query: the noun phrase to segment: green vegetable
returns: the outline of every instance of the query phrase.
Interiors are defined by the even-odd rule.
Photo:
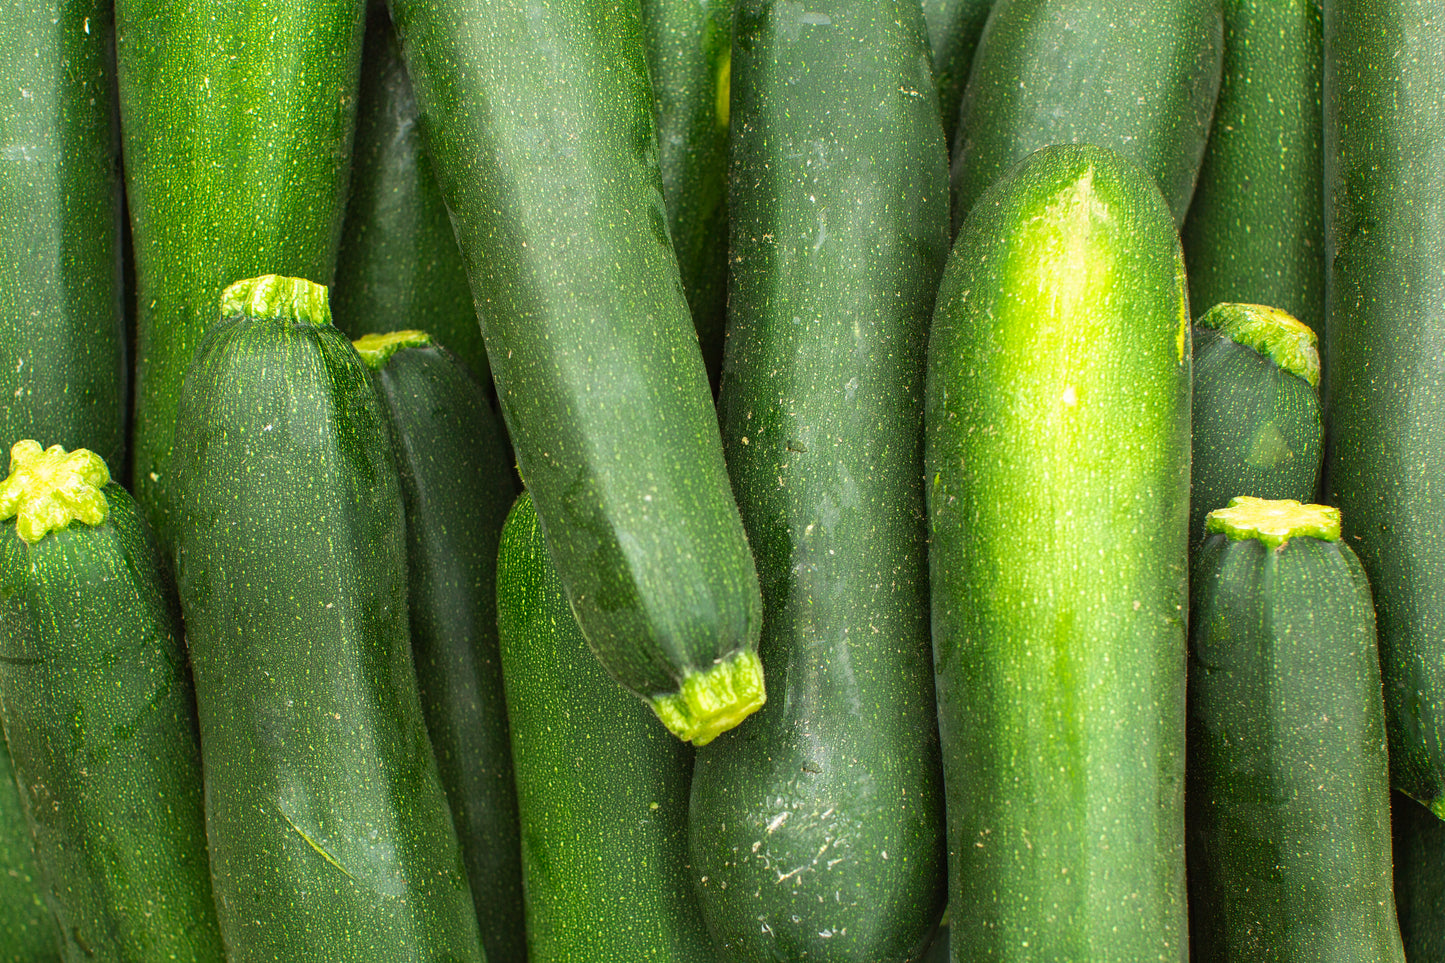
[[[1441,924],[1445,917],[1445,823],[1432,812],[1403,794],[1392,794],[1393,833],[1394,895],[1406,959],[1412,963],[1445,958],[1445,928]]]
[[[58,963],[60,959],[61,934],[54,915],[43,898],[43,886],[35,858],[32,834],[26,820],[8,749],[0,738],[0,946],[6,947],[15,963]]]
[[[923,0],[922,7],[928,27],[933,61],[937,83],[939,104],[946,143],[953,144],[958,124],[959,106],[979,40],[994,2],[990,0]]]

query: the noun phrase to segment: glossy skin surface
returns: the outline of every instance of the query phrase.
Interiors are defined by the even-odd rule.
[[[699,750],[690,810],[693,874],[721,960],[821,959],[878,963],[917,958],[938,920],[944,897],[943,806],[927,616],[927,581],[921,457],[924,352],[933,297],[947,251],[947,162],[928,59],[926,29],[915,3],[827,2],[809,6],[759,1],[737,7],[734,58],[731,275],[727,350],[719,406],[728,464],[762,580],[765,606],[762,654],[771,698],[754,719]]]
[[[120,252],[121,205],[117,130],[112,119],[115,85],[110,4],[84,0],[24,0],[8,3],[0,20],[0,192],[0,399],[0,452],[23,438],[94,451],[120,470],[126,449],[123,433],[126,379]]]
[[[693,751],[661,728],[648,709],[609,679],[589,652],[562,590],[528,494],[522,495],[506,522],[499,551],[497,592],[500,640],[522,828],[522,857],[526,881],[529,960],[533,963],[631,963],[656,960],[672,963],[711,963],[713,957],[687,869],[687,802]]]
[[[1147,174],[1111,150],[1073,145],[1042,150],[984,195],[957,239],[942,281],[930,339],[925,420],[933,635],[947,800],[952,951],[954,961],[1184,961],[1187,957],[1183,840],[1185,618],[1190,406],[1189,320],[1182,259],[1169,210]]]
[[[37,860],[64,937],[65,959],[116,961],[176,960],[221,963],[223,951],[212,894],[202,803],[201,762],[194,697],[185,657],[178,611],[161,574],[161,558],[133,500],[116,484],[104,486],[110,517],[94,528],[78,521],[27,546],[16,535],[13,521],[0,526],[0,708],[36,844]]]
[[[227,318],[208,331],[186,380],[177,435],[177,577],[192,658],[206,766],[206,817],[218,909],[230,961],[484,960],[473,903],[417,694],[408,629],[404,514],[385,414],[355,349],[331,325],[244,317]]]

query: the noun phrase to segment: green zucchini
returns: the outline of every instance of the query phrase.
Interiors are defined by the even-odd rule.
[[[1316,492],[1323,453],[1323,422],[1318,392],[1319,364],[1315,333],[1282,310],[1259,305],[1226,303],[1215,305],[1198,319],[1194,328],[1190,542],[1202,540],[1207,513],[1224,507],[1237,495],[1308,502]]]
[[[937,924],[945,896],[944,816],[928,619],[921,443],[925,344],[935,291],[949,247],[947,155],[937,111],[925,24],[916,1],[832,0],[812,4],[802,18],[789,0],[745,0],[735,11],[729,324],[719,407],[728,466],[764,589],[762,657],[773,697],[751,722],[698,751],[689,815],[694,874],[712,937],[723,960],[821,959],[874,962],[916,959]]]
[[[1224,0],[1224,52],[1222,78],[1215,117],[1182,238],[1193,305],[1202,309],[1225,301],[1272,305],[1284,310],[1319,332],[1324,318],[1324,257],[1322,179],[1322,0]]]
[[[976,49],[994,0],[923,0],[922,7],[929,32],[939,103],[946,143],[952,145],[957,130],[959,109],[964,87],[968,79]]]
[[[1049,144],[1086,143],[1117,149],[1154,176],[1178,225],[1188,209],[1207,139],[1221,75],[1223,23],[1219,0],[997,0],[975,54],[975,63],[963,95],[953,157],[954,225],[960,224],[982,192],[1031,152]]]
[[[1148,174],[1110,149],[1073,144],[1041,149],[983,195],[956,240],[942,281],[929,344],[925,423],[933,637],[949,828],[950,925],[954,960],[1183,961],[1187,955],[1183,838],[1185,616],[1190,414],[1190,328],[1182,258],[1170,212]]]
[[[1340,0],[1325,7],[1325,136],[1327,315],[1324,359],[1327,436],[1323,492],[1342,511],[1350,544],[1361,559],[1375,593],[1393,785],[1445,816],[1445,591],[1445,427],[1441,417],[1445,372],[1440,360],[1445,331],[1445,22],[1437,0]]]
[[[757,577],[727,476],[711,393],[670,241],[661,185],[653,108],[638,7],[605,0],[392,0],[392,10],[422,114],[424,134],[465,257],[502,409],[523,480],[531,492],[558,572],[590,647],[613,678],[646,701],[674,734],[700,745],[752,713],[766,698],[757,653],[761,606]]]
[[[646,708],[615,685],[591,656],[562,589],[528,493],[522,493],[503,528],[497,566],[498,624],[522,829],[522,862],[526,882],[528,947],[530,963],[632,963],[639,960],[708,963],[714,960],[687,867],[687,808],[693,750],[661,730]]]
[[[164,578],[161,555],[134,502],[95,453],[21,440],[11,448],[10,474],[0,486],[0,524],[0,708],[41,874],[61,929],[66,960],[148,961],[152,960],[221,961],[225,959],[212,894],[203,812],[201,758],[194,698],[176,603]]]
[[[59,963],[61,939],[58,923],[43,896],[43,886],[34,851],[33,837],[25,818],[19,787],[4,739],[0,737],[0,946],[6,947],[12,963]]]
[[[115,87],[110,4],[92,0],[23,0],[6,4],[0,24],[0,296],[0,452],[23,438],[43,438],[94,451],[117,468],[124,463],[127,371],[121,277],[121,203],[118,131],[113,118]]]
[[[115,13],[119,90],[128,202],[134,240],[138,307],[131,487],[163,545],[172,547],[170,459],[181,384],[201,335],[214,321],[222,287],[234,280],[274,271],[329,284],[335,263],[349,171],[363,21],[364,0],[116,0]]]
[[[406,516],[410,619],[413,654],[422,706],[461,847],[488,963],[526,959],[516,794],[497,641],[496,562],[500,531],[516,494],[505,436],[481,386],[452,354],[418,330],[367,335],[354,343],[389,414]]]
[[[427,331],[467,365],[484,385],[490,382],[489,367],[468,284],[465,267],[421,137],[415,100],[384,4],[370,3],[362,59],[363,68],[354,144],[350,190],[331,298],[334,323],[353,340],[367,334],[384,334],[400,327]]]
[[[1392,823],[1395,902],[1406,958],[1411,963],[1427,963],[1445,958],[1445,861],[1445,821],[1409,797],[1397,792],[1392,795]]]
[[[1187,837],[1192,957],[1196,963],[1326,961],[1337,963],[1404,963],[1392,889],[1389,774],[1373,609],[1368,581],[1355,555],[1340,538],[1340,513],[1331,507],[1244,496],[1207,515],[1209,535],[1193,559],[1188,697]]]
[[[206,819],[218,911],[230,961],[484,960],[474,908],[418,697],[409,639],[403,502],[384,409],[354,348],[330,322],[325,289],[304,280],[264,277],[235,283],[222,294],[221,321],[206,332],[186,379],[179,408],[176,457],[177,577],[194,671],[206,773]]]

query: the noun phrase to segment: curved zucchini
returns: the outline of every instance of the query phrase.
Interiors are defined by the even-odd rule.
[[[1193,561],[1188,690],[1188,851],[1192,959],[1199,963],[1286,963],[1327,960],[1333,963],[1404,963],[1392,889],[1389,775],[1372,600],[1363,568],[1340,536],[1339,510],[1300,502],[1240,497],[1208,515],[1208,536]]]
[[[954,960],[1083,960],[1124,963],[1187,959],[1183,838],[1185,616],[1190,407],[1189,318],[1181,252],[1169,211],[1149,175],[1110,149],[1073,145],[1041,149],[983,196],[956,241],[940,289],[929,345],[925,423],[933,631],[949,828],[950,925]]]
[[[590,654],[561,587],[528,493],[522,493],[503,528],[497,566],[498,625],[522,827],[522,862],[526,883],[528,946],[530,963],[632,963],[639,960],[709,963],[714,959],[691,883],[687,860],[687,812],[692,750],[660,729],[645,708],[611,682]]]
[[[929,635],[921,453],[924,355],[935,290],[948,250],[947,161],[928,61],[927,32],[916,1],[840,0],[813,4],[801,25],[789,0],[745,0],[735,12],[731,261],[728,340],[719,405],[728,465],[764,588],[762,656],[773,697],[752,722],[699,751],[689,812],[694,874],[710,929],[722,960],[821,959],[878,963],[916,958],[939,920],[945,893],[944,816]]]
[[[331,324],[324,288],[302,280],[263,276],[226,288],[219,322],[207,331],[186,378],[176,436],[177,577],[194,671],[206,770],[206,821],[217,905],[229,961],[483,960],[475,911],[420,705],[408,631],[404,514],[385,411],[354,348]]]
[[[212,892],[202,801],[202,774],[195,705],[176,604],[163,577],[160,553],[131,496],[111,481],[104,461],[88,450],[43,449],[31,439],[12,446],[10,474],[0,486],[0,519],[16,519],[0,528],[0,708],[44,883],[63,935],[65,958],[72,960],[170,960],[221,963],[224,955]]]
[[[425,135],[468,267],[499,396],[523,480],[531,493],[563,585],[591,648],[613,678],[648,702],[673,733],[701,745],[755,711],[766,698],[756,646],[762,609],[757,577],[726,474],[715,411],[669,236],[660,178],[652,97],[637,6],[592,0],[393,0],[392,9],[423,117]]]

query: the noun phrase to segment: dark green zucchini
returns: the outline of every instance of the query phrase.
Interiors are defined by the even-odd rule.
[[[963,95],[953,159],[953,224],[960,224],[982,192],[1035,149],[1052,144],[1087,143],[1117,149],[1155,177],[1177,224],[1182,223],[1193,193],[1220,81],[1222,46],[1221,0],[997,0],[975,55],[975,63]]]
[[[94,451],[117,469],[124,463],[127,371],[121,277],[119,135],[114,119],[115,77],[111,4],[94,0],[31,0],[6,5],[0,24],[0,290],[0,452],[25,438],[39,438]]]
[[[1445,958],[1445,823],[1436,814],[1403,794],[1397,792],[1392,795],[1392,818],[1394,878],[1394,894],[1406,961],[1410,963],[1428,963]]]
[[[729,322],[719,407],[728,466],[763,585],[764,627],[760,649],[773,697],[753,721],[698,751],[689,816],[695,881],[719,956],[725,960],[821,959],[875,963],[917,959],[937,923],[945,896],[944,816],[929,637],[921,443],[925,344],[937,284],[949,246],[947,159],[928,62],[928,37],[917,1],[831,0],[812,4],[802,18],[789,0],[744,0],[735,11]]]
[[[473,903],[418,697],[408,629],[404,511],[385,411],[353,346],[331,325],[324,288],[299,279],[264,277],[234,284],[222,295],[221,321],[207,331],[188,374],[179,408],[176,457],[177,577],[194,671],[206,775],[206,821],[217,905],[230,963],[253,961],[484,960]]]
[[[1205,515],[1240,495],[1308,502],[1316,493],[1323,454],[1323,422],[1318,392],[1319,364],[1315,333],[1282,310],[1260,305],[1225,303],[1210,308],[1197,320],[1194,328],[1190,542],[1203,540]]]
[[[1389,771],[1370,585],[1355,555],[1340,538],[1340,513],[1331,507],[1245,497],[1208,514],[1208,537],[1193,558],[1188,698],[1187,840],[1192,958],[1197,963],[1401,963],[1404,959],[1392,890]]]
[[[616,686],[592,658],[562,589],[528,493],[521,495],[504,526],[496,568],[499,634],[522,827],[522,862],[526,882],[528,947],[530,963],[633,963],[640,960],[711,963],[713,958],[687,866],[687,804],[693,750],[660,729],[646,708]]]
[[[384,4],[373,0],[369,9],[362,59],[363,66],[353,154],[350,190],[331,299],[335,325],[353,339],[369,334],[383,334],[402,327],[427,331],[467,365],[485,386],[490,382],[489,367],[466,276],[466,270],[422,140],[415,100]]]
[[[482,387],[452,354],[418,330],[367,335],[354,343],[389,414],[406,515],[410,619],[413,654],[423,711],[457,832],[489,963],[526,960],[516,794],[497,641],[496,560],[501,528],[516,495],[506,439]]]
[[[1187,959],[1183,806],[1190,402],[1190,327],[1182,257],[1170,212],[1148,174],[1110,149],[1073,145],[1041,149],[988,191],[963,226],[944,272],[930,338],[925,419],[933,639],[949,827],[950,925],[954,960],[1083,960],[1112,963]]]
[[[25,817],[19,790],[8,750],[0,737],[0,946],[7,947],[8,959],[16,963],[58,963],[62,958],[60,954],[61,936],[57,920],[43,898],[43,887],[34,851],[33,838]]]
[[[1445,338],[1445,22],[1437,0],[1337,0],[1325,8],[1325,135],[1327,314],[1324,360],[1327,437],[1323,492],[1343,513],[1346,537],[1364,565],[1375,593],[1393,785],[1445,816],[1445,508],[1445,371],[1440,350]]]
[[[10,474],[0,485],[0,520],[0,554],[0,710],[48,898],[60,925],[66,960],[221,962],[225,958],[212,893],[202,801],[202,771],[194,698],[176,603],[162,574],[162,557],[135,504],[95,453],[21,440],[11,448]]]
[[[994,0],[923,0],[922,6],[928,28],[942,123],[947,144],[953,144],[958,124],[959,107],[964,87],[968,79],[978,43]]]
[[[217,319],[216,306],[222,289],[233,280],[274,272],[329,284],[335,263],[349,171],[363,21],[364,0],[116,0],[115,13],[119,89],[128,202],[135,250],[138,310],[131,488],[164,546],[171,550],[170,459],[181,384],[201,335]]]
[[[766,698],[756,652],[762,609],[757,577],[729,484],[706,373],[680,280],[663,201],[652,98],[638,7],[609,0],[392,0],[392,10],[422,114],[424,134],[465,257],[505,422],[558,572],[589,645],[612,677],[648,702],[671,731],[700,745],[744,719]]]
[[[1323,234],[1321,98],[1322,63],[1321,0],[1224,0],[1224,52],[1222,78],[1214,120],[1182,238],[1193,306],[1200,310],[1222,302],[1243,302],[1278,306],[1318,332],[1324,320],[1324,247]]]

